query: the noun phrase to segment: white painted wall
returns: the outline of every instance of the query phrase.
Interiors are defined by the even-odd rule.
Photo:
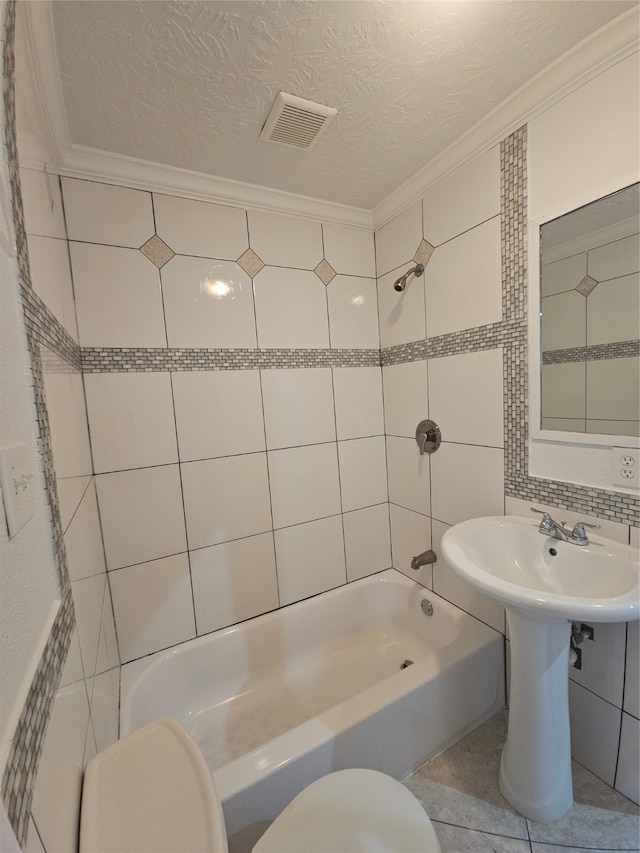
[[[640,180],[640,79],[638,75],[638,54],[634,53],[584,85],[531,121],[528,126],[529,256],[529,287],[530,353],[539,353],[539,224]],[[535,476],[612,489],[610,446],[621,444],[620,439],[602,441],[572,433],[557,434],[539,430],[540,386],[538,361],[532,358],[530,362],[530,419],[532,434],[530,445],[530,473]]]

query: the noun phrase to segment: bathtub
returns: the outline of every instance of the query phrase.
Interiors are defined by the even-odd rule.
[[[194,736],[209,765],[222,802],[228,836],[248,832],[275,817],[301,789],[329,771],[354,767],[377,769],[401,779],[504,706],[503,636],[392,569],[123,666],[121,732],[122,736],[158,717],[173,716]],[[425,598],[433,604],[433,614],[427,616],[420,605]]]

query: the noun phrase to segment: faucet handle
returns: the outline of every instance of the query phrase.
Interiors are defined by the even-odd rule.
[[[540,528],[542,529],[551,530],[553,527],[553,521],[550,515],[546,511],[542,511],[537,509],[533,507],[530,507],[530,511],[534,513],[541,514],[543,517],[540,523]]]
[[[592,529],[600,529],[601,525],[597,524],[589,523],[583,521],[579,521],[575,526],[577,527],[580,526],[584,528],[584,527]]]

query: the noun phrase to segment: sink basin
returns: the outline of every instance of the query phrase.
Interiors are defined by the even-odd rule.
[[[590,622],[620,622],[636,620],[640,617],[640,564],[638,550],[589,534],[589,546],[579,546],[545,536],[538,532],[538,522],[517,516],[503,516],[472,519],[461,523],[448,530],[442,540],[442,552],[455,571],[470,584],[489,596],[543,618]]]
[[[511,676],[509,694],[509,718],[507,738],[501,757],[499,788],[507,800],[528,819],[543,822],[555,821],[573,806],[568,691],[568,675],[571,622],[622,622],[640,618],[640,564],[637,550],[589,534],[589,546],[580,546],[539,534],[537,521],[515,516],[475,518],[451,527],[442,538],[442,552],[456,573],[479,591],[504,603],[510,634]]]

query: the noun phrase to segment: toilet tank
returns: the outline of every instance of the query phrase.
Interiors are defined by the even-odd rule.
[[[88,762],[84,777],[79,846],[80,853],[112,853],[117,850],[132,853],[177,853],[197,850],[203,853],[224,853],[227,849],[223,814],[208,767],[190,735],[173,719],[163,718],[135,731],[95,756]]]

